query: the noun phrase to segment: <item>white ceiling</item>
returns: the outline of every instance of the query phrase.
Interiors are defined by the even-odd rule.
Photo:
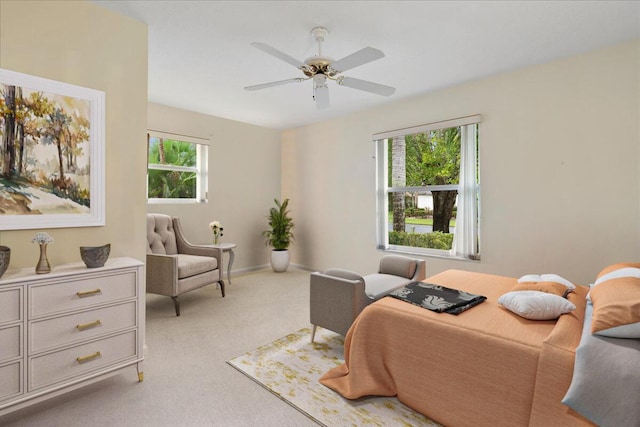
[[[165,1],[93,0],[97,4],[147,23],[149,27],[149,101],[207,114],[278,129],[292,128],[421,94],[463,82],[580,53],[640,37],[640,1]],[[389,98],[329,83],[331,108],[317,111],[312,96],[312,81],[308,81],[251,92],[243,90],[245,86],[303,76],[296,68],[251,46],[251,42],[260,41],[276,48],[301,61],[317,53],[317,46],[309,31],[316,26],[325,26],[330,32],[323,46],[323,54],[337,60],[367,46],[378,48],[387,55],[383,58],[348,71],[344,75],[396,87],[396,93]]]

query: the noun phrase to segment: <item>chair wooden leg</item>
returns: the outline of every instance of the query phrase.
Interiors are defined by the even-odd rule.
[[[221,280],[218,282],[220,285],[222,297],[225,297],[225,284],[223,280]]]
[[[179,298],[178,296],[175,296],[171,297],[174,303],[175,313],[176,311],[176,316],[180,316],[180,305]]]
[[[314,341],[314,339],[316,331],[317,325],[312,325],[311,338],[311,343],[315,342]]]

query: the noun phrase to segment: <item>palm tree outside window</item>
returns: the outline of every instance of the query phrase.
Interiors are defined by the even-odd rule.
[[[207,201],[207,165],[208,145],[200,142],[196,142],[197,138],[175,135],[153,132],[148,132],[148,175],[147,196],[149,202],[184,203],[182,202],[203,203]]]
[[[378,223],[377,230],[378,249],[389,251],[453,257],[475,260],[480,260],[479,231],[479,203],[480,199],[478,141],[480,116],[476,115],[377,134],[373,138],[376,144],[377,200]]]

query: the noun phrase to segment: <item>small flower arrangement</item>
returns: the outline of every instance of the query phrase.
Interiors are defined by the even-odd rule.
[[[209,226],[213,233],[214,240],[214,244],[218,244],[219,242],[219,238],[223,236],[223,229],[220,222],[218,221],[212,221],[209,225]]]
[[[54,239],[49,235],[45,232],[39,232],[32,238],[32,243],[45,244],[54,243]]]

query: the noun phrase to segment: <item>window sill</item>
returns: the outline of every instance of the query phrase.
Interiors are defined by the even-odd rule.
[[[202,204],[207,203],[207,200],[185,199],[147,199],[147,204]]]
[[[459,256],[451,255],[444,255],[431,253],[427,253],[408,250],[394,249],[386,249],[378,248],[378,251],[394,254],[407,255],[414,257],[418,257],[435,258],[451,260],[458,261],[462,261],[474,263],[480,263],[482,259],[471,259]]]

